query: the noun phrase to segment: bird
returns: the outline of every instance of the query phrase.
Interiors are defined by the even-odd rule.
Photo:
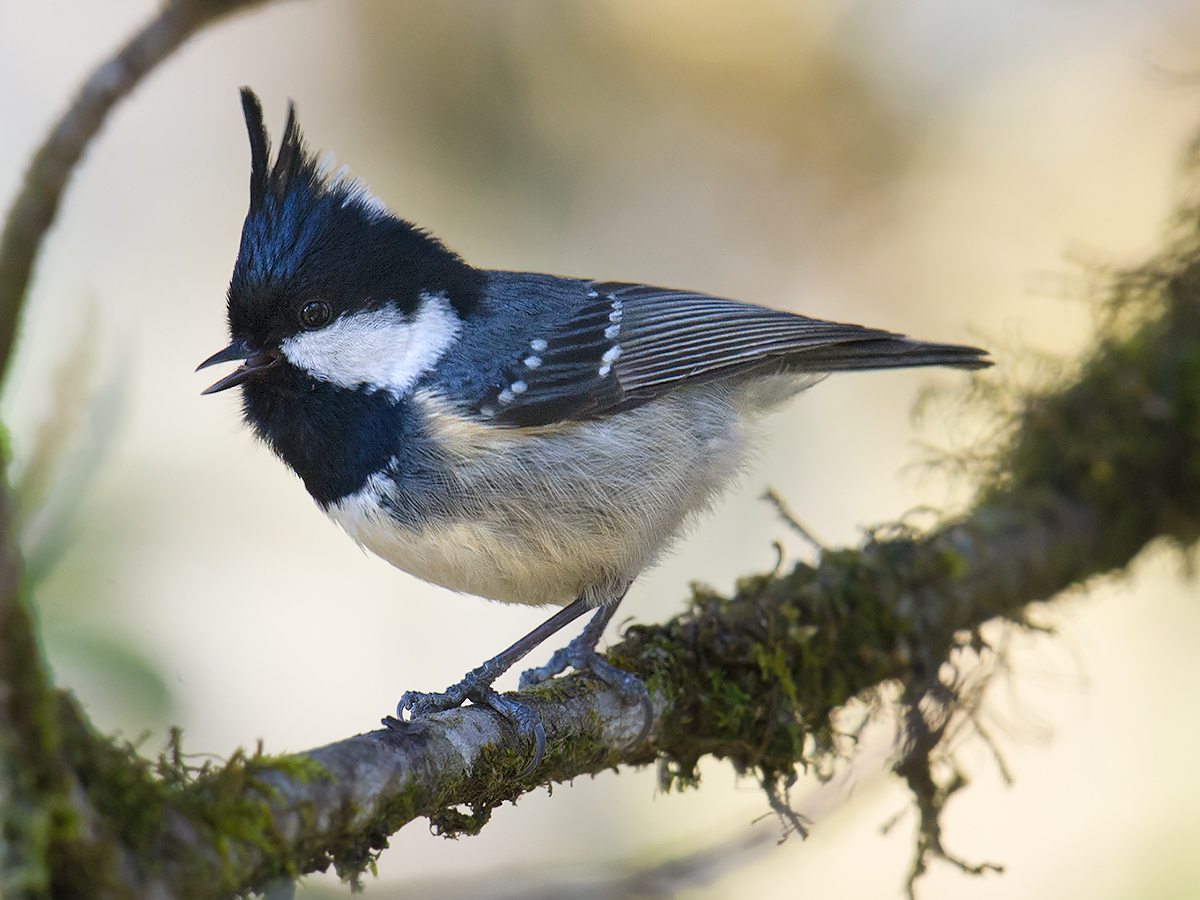
[[[572,668],[590,673],[643,704],[649,729],[650,700],[640,679],[606,662],[595,647],[634,578],[661,558],[686,528],[735,482],[748,461],[764,414],[834,372],[930,366],[975,370],[992,365],[985,349],[920,341],[877,328],[822,320],[698,292],[634,283],[475,268],[426,231],[394,215],[362,182],[309,150],[292,103],[274,162],[261,101],[246,87],[240,96],[251,149],[250,199],[225,303],[231,342],[197,368],[236,362],[238,367],[203,391],[207,395],[240,386],[244,422],[299,477],[317,505],[359,544],[406,572],[444,588],[506,603],[562,607],[543,624],[442,692],[405,692],[393,723],[470,703],[501,712],[535,746],[523,776],[535,770],[545,750],[545,728],[533,707],[492,688],[495,680],[563,626],[591,611],[592,617],[578,637],[521,677],[522,689]]]

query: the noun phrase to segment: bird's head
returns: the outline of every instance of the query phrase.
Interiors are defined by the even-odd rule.
[[[306,147],[292,107],[273,166],[261,104],[252,90],[242,89],[242,102],[251,145],[250,203],[227,299],[231,344],[202,363],[200,368],[239,360],[242,366],[204,391],[209,394],[243,384],[246,390],[269,390],[287,372],[349,388],[381,389],[402,395],[459,335],[462,317],[470,314],[482,288],[483,276],[430,235],[391,214],[361,183],[317,161]]]

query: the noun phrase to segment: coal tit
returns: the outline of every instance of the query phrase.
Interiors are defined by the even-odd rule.
[[[240,366],[204,393],[241,386],[244,417],[254,431],[301,479],[319,506],[362,545],[408,573],[450,589],[505,602],[566,607],[542,626],[441,694],[405,693],[398,714],[417,716],[470,701],[499,709],[536,741],[531,771],[541,756],[545,734],[533,708],[494,692],[492,682],[549,635],[588,610],[598,610],[582,634],[541,668],[524,673],[523,686],[571,668],[587,669],[648,705],[642,682],[601,660],[595,644],[633,579],[661,556],[688,523],[709,506],[742,469],[760,416],[831,372],[936,365],[976,370],[991,364],[979,348],[916,341],[882,330],[814,319],[695,292],[642,285],[473,268],[428,233],[394,216],[357,181],[320,165],[306,148],[292,108],[273,165],[260,101],[246,88],[241,98],[251,145],[250,205],[226,302],[232,343],[200,366],[239,361]]]

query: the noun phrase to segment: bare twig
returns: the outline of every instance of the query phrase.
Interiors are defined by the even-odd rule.
[[[826,548],[813,534],[810,529],[803,525],[795,515],[787,504],[773,488],[768,488],[764,493],[761,498],[773,506],[780,518],[814,549],[818,554],[823,553]]]

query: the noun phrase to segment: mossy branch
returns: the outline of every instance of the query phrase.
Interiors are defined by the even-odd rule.
[[[15,545],[13,504],[8,492],[7,434],[0,441],[0,813],[0,895],[45,891],[49,885],[46,863],[48,848],[65,823],[73,823],[78,812],[71,800],[72,778],[62,754],[62,735],[54,714],[55,694],[48,683],[33,622],[22,595],[21,564]],[[0,233],[0,384],[9,370],[19,324],[37,254],[52,223],[72,172],[116,103],[131,92],[141,79],[194,33],[222,16],[256,5],[263,0],[168,0],[157,14],[112,57],[97,68],[33,158]]]
[[[1095,349],[1067,385],[1033,392],[1016,402],[1009,433],[967,514],[925,533],[901,525],[877,530],[860,548],[823,551],[818,563],[743,579],[732,598],[697,589],[687,611],[664,625],[631,627],[608,658],[647,680],[659,713],[648,743],[628,748],[641,716],[602,686],[581,676],[558,680],[521,696],[541,711],[550,739],[546,760],[532,778],[516,779],[531,749],[489,711],[470,707],[349,739],[286,758],[239,754],[222,766],[188,767],[177,741],[156,765],[93,731],[70,697],[49,687],[19,590],[19,570],[6,520],[0,563],[0,786],[5,848],[0,886],[15,895],[221,897],[332,865],[351,877],[365,869],[394,830],[420,815],[448,834],[479,830],[494,807],[535,787],[626,764],[660,763],[665,781],[694,782],[698,759],[710,754],[759,774],[775,803],[798,765],[824,771],[846,748],[835,722],[851,699],[899,696],[906,728],[896,770],[913,789],[921,817],[916,876],[929,856],[944,856],[938,814],[962,779],[934,775],[954,718],[969,717],[977,695],[965,662],[990,653],[980,628],[997,618],[1024,625],[1027,607],[1104,573],[1120,572],[1149,542],[1162,538],[1189,547],[1200,532],[1200,216],[1191,207],[1180,212],[1171,245],[1140,270],[1114,274]],[[70,170],[112,103],[157,61],[134,53],[115,95],[102,79],[76,130],[61,124],[35,162],[0,245],[0,349],[9,348],[32,262]],[[161,15],[191,11],[188,28],[245,4],[177,2]],[[159,60],[191,31],[156,45]]]

